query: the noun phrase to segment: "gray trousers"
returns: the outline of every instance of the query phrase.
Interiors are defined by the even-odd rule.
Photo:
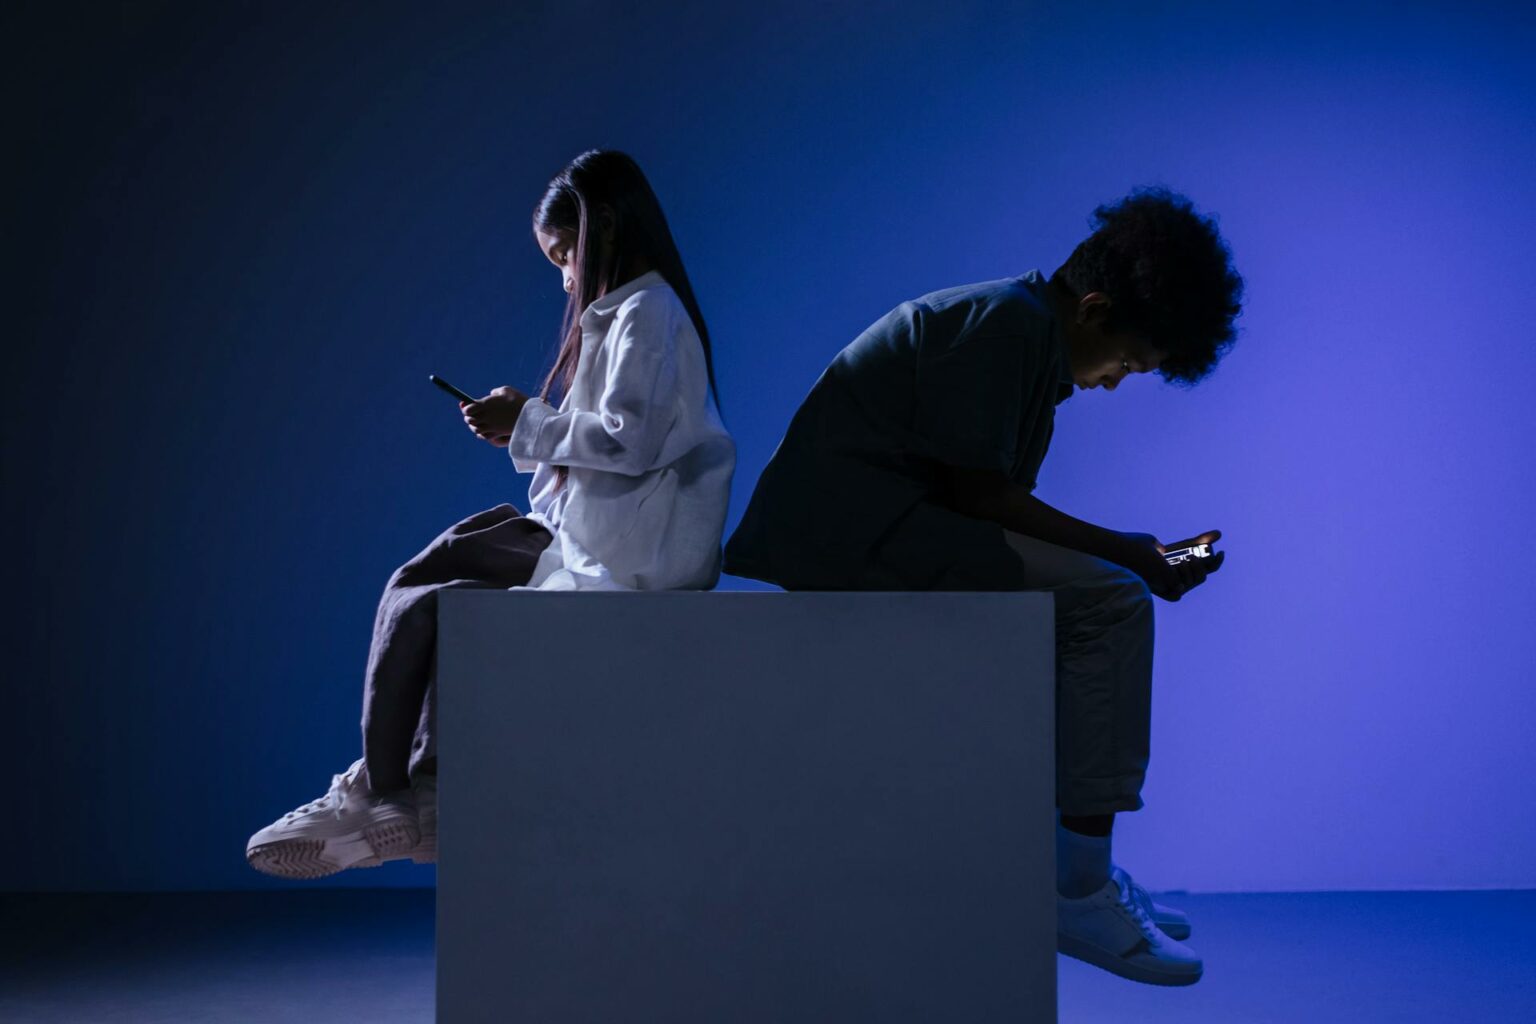
[[[1129,570],[1096,557],[1005,530],[1005,541],[1019,555],[1025,575],[1024,589],[1053,592],[1056,600],[1056,704],[1057,804],[1062,813],[1078,817],[1141,809],[1140,794],[1149,760],[1151,682],[1153,662],[1154,618],[1152,599],[1144,580]]]
[[[1005,530],[996,524],[962,515],[933,504],[921,503],[888,532],[868,565],[849,578],[849,589],[954,590],[1029,590],[1050,592],[1055,596],[1057,804],[1063,814],[1086,816],[1141,809],[1140,793],[1148,766],[1154,626],[1152,600],[1146,584],[1131,571],[1093,556]]]
[[[511,505],[504,504],[468,517],[448,529],[391,575],[378,605],[365,678],[362,723],[364,757],[371,790],[381,794],[406,788],[415,774],[436,774],[436,703],[435,663],[437,592],[449,588],[503,589],[528,583],[540,555],[553,538],[542,526],[525,518]]]

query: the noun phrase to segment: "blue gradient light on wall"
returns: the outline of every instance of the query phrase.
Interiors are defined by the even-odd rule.
[[[264,887],[239,857],[249,831],[315,794],[357,754],[356,711],[373,601],[391,569],[458,516],[526,493],[500,454],[472,441],[426,372],[475,390],[534,383],[548,356],[564,296],[528,235],[527,216],[547,176],[583,147],[613,144],[636,154],[662,197],[715,338],[722,399],[741,452],[732,523],[803,393],[837,350],[893,304],[938,287],[1058,266],[1085,232],[1089,210],[1141,183],[1168,183],[1217,215],[1249,285],[1243,337],[1214,378],[1187,393],[1146,380],[1064,404],[1039,494],[1077,516],[1171,537],[1222,527],[1230,561],[1205,591],[1161,607],[1151,771],[1144,812],[1123,818],[1119,854],[1149,886],[1209,889],[1536,886],[1536,823],[1524,785],[1534,724],[1530,447],[1529,240],[1536,235],[1533,21],[1522,9],[1141,8],[958,10],[906,3],[830,12],[808,3],[755,14],[681,8],[630,16],[594,3],[549,16],[490,10],[450,22],[403,5],[357,20],[332,12],[159,7],[89,23],[40,12],[24,31],[13,311],[4,436],[4,521],[13,545],[9,699],[22,730],[19,762],[40,767],[16,812],[33,842],[2,854],[11,888]],[[336,884],[423,884],[431,872],[392,865]]]

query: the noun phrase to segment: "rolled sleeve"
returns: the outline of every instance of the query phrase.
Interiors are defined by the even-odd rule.
[[[677,395],[676,328],[665,305],[646,301],[644,292],[621,308],[613,328],[613,353],[595,410],[554,411],[546,403],[526,403],[508,446],[520,465],[539,462],[637,476],[652,469],[675,418]]]
[[[551,405],[539,398],[530,398],[524,405],[509,440],[508,450],[516,470],[521,473],[530,473],[535,471],[540,461],[534,454],[538,447],[538,439],[542,426],[557,412]]]

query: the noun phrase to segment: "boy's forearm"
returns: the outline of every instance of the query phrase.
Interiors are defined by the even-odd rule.
[[[1051,506],[999,474],[978,474],[961,471],[955,475],[953,493],[955,509],[965,514],[995,522],[1009,530],[1118,563],[1125,557],[1126,541],[1119,533],[1073,517]]]
[[[1020,493],[1008,496],[1003,506],[1005,514],[999,521],[1005,528],[1042,540],[1118,563],[1122,561],[1125,541],[1119,533],[1073,517],[1053,507],[1019,488]]]

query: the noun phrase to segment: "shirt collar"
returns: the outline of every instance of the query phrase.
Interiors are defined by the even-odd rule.
[[[638,276],[594,300],[583,313],[583,320],[589,315],[596,316],[606,316],[614,312],[623,301],[639,291],[666,283],[665,279],[658,271],[652,270]]]
[[[1071,371],[1070,353],[1062,323],[1056,313],[1056,305],[1050,289],[1049,281],[1039,270],[1030,270],[1020,279],[1043,304],[1051,320],[1054,345],[1059,353],[1060,363],[1059,385],[1056,403],[1064,401],[1074,393],[1075,383]]]

